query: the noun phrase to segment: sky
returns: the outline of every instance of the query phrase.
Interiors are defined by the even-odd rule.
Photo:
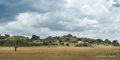
[[[17,35],[30,36],[34,34],[40,36],[41,38],[45,38],[49,36],[60,36],[65,35],[69,33],[75,36],[80,37],[94,38],[95,39],[102,38],[100,39],[120,40],[120,0],[0,0],[0,34],[5,35],[3,34]]]

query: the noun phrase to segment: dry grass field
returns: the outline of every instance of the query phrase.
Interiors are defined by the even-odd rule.
[[[120,47],[101,47],[87,48],[83,48],[67,47],[50,47],[52,48],[44,47],[19,47],[17,51],[15,52],[13,47],[0,47],[0,60],[120,60]]]

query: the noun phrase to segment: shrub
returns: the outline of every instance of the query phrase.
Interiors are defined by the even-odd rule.
[[[88,43],[82,43],[78,44],[75,44],[75,47],[93,47],[92,44]]]
[[[66,43],[66,46],[69,46],[69,43]]]
[[[64,45],[64,42],[61,42],[61,45]]]

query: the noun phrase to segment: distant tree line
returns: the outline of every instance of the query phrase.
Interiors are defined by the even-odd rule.
[[[56,36],[54,37],[50,36],[44,39],[42,39],[38,36],[36,35],[32,35],[31,38],[23,36],[11,36],[8,34],[3,35],[5,36],[0,35],[0,46],[15,46],[13,47],[17,48],[17,46],[45,46],[54,45],[69,46],[84,47],[93,47],[94,45],[98,45],[113,46],[119,46],[119,44],[118,40],[114,40],[112,41],[108,39],[103,40],[101,39],[95,39],[83,38],[79,38],[75,36],[73,36],[70,34],[62,36]]]

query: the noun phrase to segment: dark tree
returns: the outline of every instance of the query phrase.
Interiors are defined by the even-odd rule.
[[[90,41],[89,43],[93,44],[97,44],[97,41],[95,40]]]
[[[110,45],[112,43],[109,39],[105,39],[105,41],[104,42]]]
[[[62,44],[62,40],[59,40],[59,44],[61,45]]]
[[[72,34],[68,34],[68,37],[73,37]]]
[[[0,39],[5,39],[5,36],[0,36]]]
[[[103,40],[101,39],[97,39],[97,43],[98,45],[103,43]]]
[[[9,36],[11,35],[5,34],[6,39],[7,37],[11,37]]]
[[[76,39],[79,41],[82,41],[82,39],[80,38]]]
[[[34,40],[39,40],[41,38],[38,36],[34,35],[33,34],[31,39]]]
[[[119,46],[119,44],[118,40],[113,40],[113,43],[112,41],[113,46]]]
[[[66,46],[69,46],[69,43],[66,43]]]

